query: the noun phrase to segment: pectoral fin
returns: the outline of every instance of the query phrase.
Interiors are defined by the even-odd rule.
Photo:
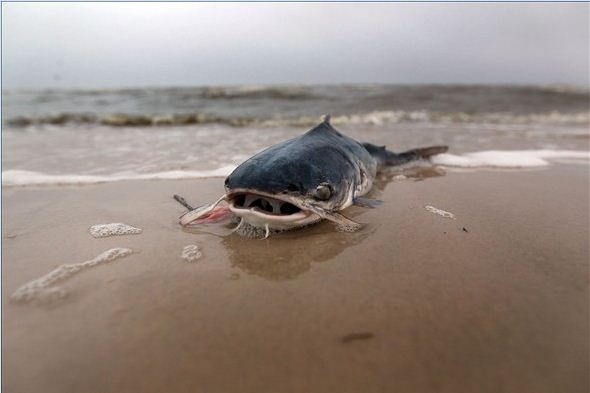
[[[310,210],[314,213],[323,218],[336,223],[338,230],[348,232],[354,232],[360,229],[363,225],[352,220],[337,212],[325,210],[317,206],[307,205],[306,208]]]

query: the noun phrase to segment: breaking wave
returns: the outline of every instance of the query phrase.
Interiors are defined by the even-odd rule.
[[[219,124],[235,127],[255,126],[266,127],[279,127],[283,126],[298,127],[309,127],[318,123],[320,116],[273,117],[222,116],[213,114],[201,113],[157,114],[152,115],[122,114],[111,114],[103,115],[68,113],[60,113],[46,116],[19,116],[7,120],[8,125],[14,127],[24,127],[35,125],[98,124],[115,127],[177,126],[203,124]],[[478,113],[474,114],[462,112],[449,113],[426,111],[373,111],[364,113],[339,115],[335,113],[332,117],[332,123],[337,125],[354,124],[374,125],[410,123],[457,124],[509,124],[524,125],[533,124],[578,125],[590,124],[590,111],[566,113],[554,111],[545,113],[516,114],[503,112],[491,113]]]
[[[211,99],[271,99],[294,100],[303,100],[318,97],[309,90],[301,87],[275,86],[257,86],[240,86],[218,87],[207,87],[203,89],[200,95],[204,98]]]
[[[100,124],[115,127],[141,127],[152,126],[208,124],[223,124],[236,127],[249,125],[255,122],[255,119],[243,117],[223,117],[215,115],[203,114],[196,113],[192,114],[147,115],[125,114],[114,114],[102,115],[67,113],[61,113],[43,116],[21,116],[9,119],[6,124],[15,127],[24,127],[34,125],[55,125],[78,124],[89,124],[96,125]]]

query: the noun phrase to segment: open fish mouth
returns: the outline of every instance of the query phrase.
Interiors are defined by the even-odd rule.
[[[311,210],[305,208],[297,198],[287,194],[271,194],[255,190],[243,189],[231,190],[226,197],[230,210],[236,215],[253,225],[262,227],[268,224],[276,228],[287,227],[294,225],[304,225],[320,219],[318,215],[314,214]]]
[[[335,222],[342,231],[357,231],[361,225],[345,217],[336,211],[326,210],[300,197],[286,193],[272,194],[250,189],[230,189],[215,202],[194,209],[189,207],[189,211],[180,217],[180,223],[184,226],[191,226],[215,222],[224,219],[229,214],[233,214],[241,219],[240,223],[245,222],[255,227],[265,228],[268,236],[269,229],[282,230],[287,230],[312,224],[322,219],[326,219]],[[218,206],[223,200],[228,204],[224,207]]]

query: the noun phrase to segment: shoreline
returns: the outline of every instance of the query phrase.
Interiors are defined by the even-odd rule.
[[[426,167],[444,171],[479,170],[520,170],[540,168],[546,168],[556,163],[588,165],[590,157],[590,151],[579,150],[530,149],[528,150],[489,150],[470,152],[459,154],[444,153],[435,155],[427,162],[425,166],[420,163],[413,163],[409,166],[396,167],[395,172],[402,173]],[[104,175],[74,174],[51,174],[19,169],[9,169],[2,171],[2,187],[69,186],[78,186],[130,181],[149,180],[195,180],[227,177],[238,166],[228,164],[220,167],[201,170],[173,170],[148,173],[135,173]]]
[[[220,178],[189,180],[143,180],[64,187],[3,187],[3,356],[4,388],[11,391],[77,392],[94,390],[109,391],[175,392],[201,390],[209,392],[300,391],[376,392],[391,389],[410,392],[536,391],[588,391],[588,184],[589,166],[558,164],[538,170],[455,170],[427,175],[421,180],[380,182],[370,195],[386,202],[375,209],[349,208],[344,214],[367,225],[357,233],[340,233],[327,221],[304,229],[272,235],[267,241],[227,235],[232,226],[215,225],[201,230],[182,230],[177,222],[184,209],[171,198],[175,193],[196,204],[214,201],[224,190]],[[57,266],[90,260],[106,250],[128,246],[134,254],[85,271],[60,283],[67,296],[49,304],[15,304],[9,298],[19,287],[54,270]],[[87,232],[91,225],[122,222],[144,230],[141,234],[96,239]],[[198,244],[203,256],[189,263],[181,259],[184,247]],[[455,220],[432,213],[426,205],[454,214]]]

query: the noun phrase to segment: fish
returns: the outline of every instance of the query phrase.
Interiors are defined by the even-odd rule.
[[[328,114],[321,123],[302,135],[274,145],[251,157],[236,168],[224,181],[225,193],[216,202],[193,209],[181,196],[174,197],[190,210],[179,218],[182,226],[191,226],[218,221],[233,215],[239,218],[238,228],[244,224],[263,229],[268,237],[270,231],[281,231],[304,227],[324,219],[336,223],[339,230],[353,232],[363,226],[347,217],[341,212],[352,205],[375,208],[382,201],[366,198],[378,173],[389,168],[428,158],[447,151],[449,146],[433,146],[395,153],[382,146],[359,142],[333,128]],[[223,200],[228,206],[218,206]]]

